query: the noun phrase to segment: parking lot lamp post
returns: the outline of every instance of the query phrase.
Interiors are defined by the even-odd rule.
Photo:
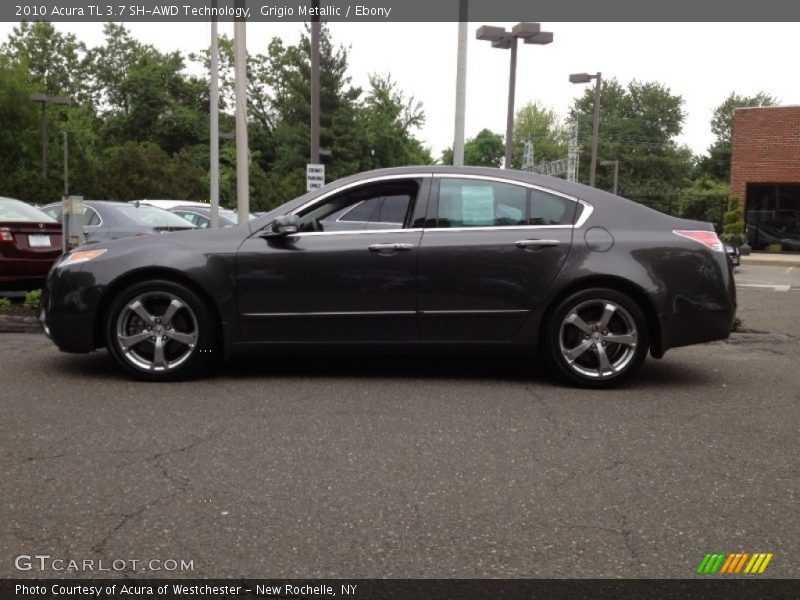
[[[235,84],[236,162],[238,224],[247,223],[249,217],[249,158],[247,124],[247,78],[246,65],[247,61],[246,40],[246,23],[244,19],[237,19],[234,24],[234,62]],[[237,0],[235,6],[243,9],[245,5],[244,0]]]
[[[599,129],[602,77],[600,72],[593,75],[586,73],[571,74],[568,80],[572,83],[589,83],[592,79],[596,80],[593,114],[592,135],[592,143],[589,184],[593,188],[595,185]]]
[[[476,33],[476,39],[491,42],[494,48],[511,49],[508,100],[508,106],[506,130],[504,168],[509,169],[511,165],[513,138],[514,102],[517,55],[517,43],[520,38],[527,44],[545,45],[553,42],[553,32],[541,32],[539,23],[522,22],[515,25],[508,31],[502,27],[488,26],[481,26]]]
[[[209,107],[210,111],[210,222],[211,228],[217,228],[219,223],[219,105],[218,62],[219,58],[218,27],[217,17],[212,15],[211,26],[210,71]],[[217,9],[217,0],[213,1],[212,7]]]
[[[613,194],[617,195],[618,187],[619,164],[619,160],[605,160],[600,162],[601,166],[614,166],[613,189]]]

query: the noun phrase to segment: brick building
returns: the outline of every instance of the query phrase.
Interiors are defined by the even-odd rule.
[[[733,127],[730,194],[738,199],[745,213],[748,240],[755,250],[778,244],[783,251],[800,252],[800,106],[739,108],[734,113]]]

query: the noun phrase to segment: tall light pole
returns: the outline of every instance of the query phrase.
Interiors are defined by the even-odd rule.
[[[219,225],[219,99],[218,66],[219,51],[218,40],[218,24],[216,16],[212,16],[211,24],[210,71],[209,109],[210,113],[210,208],[211,212],[210,219],[210,226],[216,229]],[[212,7],[217,9],[217,0],[213,0]]]
[[[246,61],[247,57],[246,44],[246,23],[244,19],[237,19],[234,25],[234,52],[236,123],[236,161],[237,183],[237,208],[239,224],[247,223],[249,219],[249,159],[247,125],[247,82]],[[234,6],[244,8],[245,0],[237,0]]]
[[[486,26],[480,27],[476,33],[477,40],[491,41],[492,47],[511,50],[506,134],[504,168],[509,169],[511,165],[513,141],[514,102],[517,55],[517,42],[520,38],[527,44],[545,45],[553,42],[553,32],[541,32],[539,23],[522,22],[517,24],[509,32],[502,27]]]
[[[572,83],[589,83],[592,79],[596,80],[593,114],[592,137],[592,146],[590,168],[589,186],[594,187],[595,185],[599,131],[602,79],[601,73],[599,72],[593,75],[586,73],[571,74],[568,80]]]
[[[460,0],[459,7],[458,39],[457,58],[456,85],[455,119],[453,153],[453,166],[463,166],[464,160],[465,116],[466,92],[468,23],[468,0]]]
[[[314,14],[311,23],[310,58],[310,83],[311,87],[310,94],[311,98],[310,115],[310,164],[319,164],[320,160],[320,41],[320,33],[319,0],[313,0]]]
[[[619,165],[619,160],[605,160],[600,162],[601,166],[614,166],[613,185],[613,194],[617,195],[618,187]]]
[[[41,103],[41,134],[42,156],[42,174],[43,180],[46,180],[48,175],[48,127],[47,108],[49,104],[68,105],[70,102],[69,98],[57,96],[48,96],[42,93],[35,93],[28,96],[31,101]]]

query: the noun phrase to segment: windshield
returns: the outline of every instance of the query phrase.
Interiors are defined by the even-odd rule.
[[[192,228],[195,227],[182,217],[159,208],[142,204],[138,206],[130,204],[121,204],[115,207],[126,216],[140,225],[151,227]]]
[[[0,221],[11,222],[57,223],[57,221],[45,213],[18,200],[4,198],[0,198]]]

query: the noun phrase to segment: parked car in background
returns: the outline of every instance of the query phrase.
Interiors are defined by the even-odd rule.
[[[725,244],[725,251],[733,267],[737,267],[741,265],[740,253],[739,248],[735,246],[729,244]]]
[[[41,318],[47,334],[63,352],[88,352],[103,345],[125,371],[141,379],[161,381],[206,373],[220,358],[247,352],[341,352],[346,351],[469,352],[525,355],[532,365],[543,363],[568,383],[588,387],[607,387],[622,381],[638,369],[648,353],[659,359],[670,349],[729,337],[737,305],[731,267],[711,223],[672,217],[604,191],[552,177],[511,170],[422,166],[373,171],[343,178],[300,197],[243,226],[104,243],[67,254],[52,270],[44,290]],[[367,204],[376,204],[367,217],[329,230],[330,216]]]
[[[84,224],[83,228],[86,244],[135,236],[143,236],[196,228],[191,223],[168,211],[154,206],[107,201],[87,200],[84,204]],[[62,206],[60,202],[47,205],[41,209],[56,220],[61,221]]]
[[[62,253],[62,226],[47,214],[36,208],[15,199],[0,197],[0,290],[18,290],[33,289],[41,287],[51,266]]]
[[[204,229],[209,228],[211,223],[211,211],[210,207],[204,206],[189,206],[181,205],[169,209],[168,211],[180,216],[199,228]],[[220,208],[218,212],[218,219],[219,227],[230,227],[238,224],[238,214],[234,211],[228,209]]]
[[[128,201],[132,204],[143,204],[153,206],[167,210],[179,206],[189,206],[210,208],[210,203],[208,202],[191,201],[187,200],[161,199],[142,199],[138,200]]]

